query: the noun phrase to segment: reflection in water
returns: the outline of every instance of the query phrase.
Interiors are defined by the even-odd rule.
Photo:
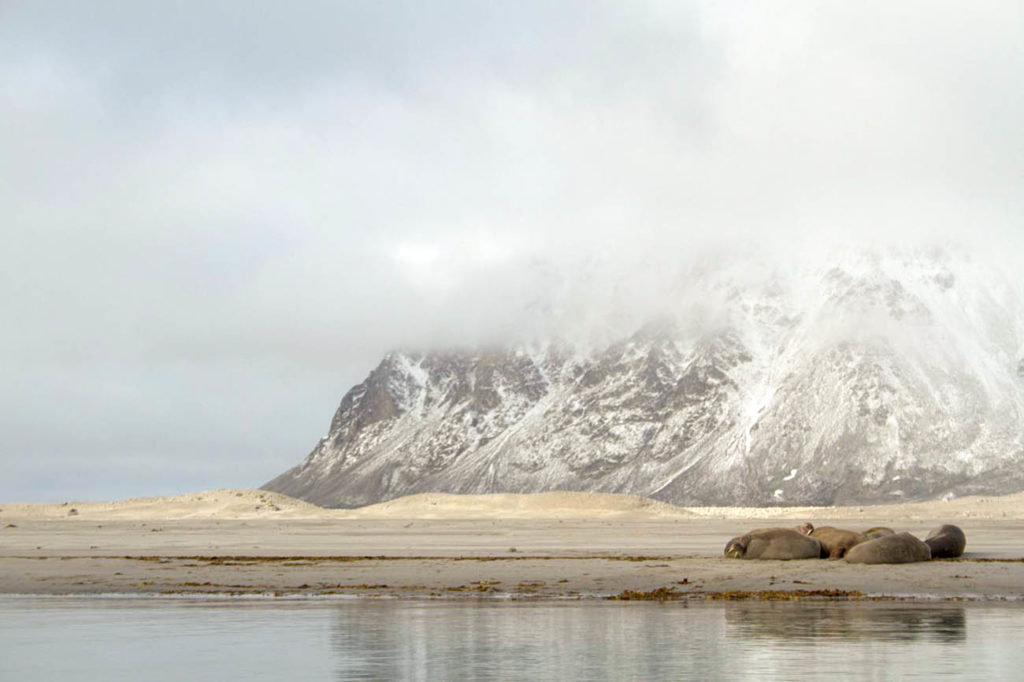
[[[319,601],[301,602],[210,600],[0,598],[0,680],[190,680],[208,682],[230,679],[262,680],[385,679],[688,679],[757,680],[926,679],[941,676],[974,679],[1019,679],[1024,666],[1024,609],[1019,604],[799,603],[731,603],[513,602]]]
[[[949,643],[966,641],[966,612],[961,604],[941,604],[927,605],[899,603],[852,603],[848,604],[828,603],[779,603],[757,604],[737,603],[725,611],[727,634],[730,638],[753,640],[763,639],[796,642],[802,641],[816,643],[825,640],[841,639],[846,641],[867,640],[883,641],[916,640],[920,639]]]
[[[510,679],[584,678],[588,679],[669,678],[736,679],[754,675],[764,679],[816,679],[823,668],[869,678],[977,671],[974,667],[964,670],[964,647],[967,642],[967,610],[960,604],[831,603],[627,604],[488,604],[471,607],[453,604],[408,603],[371,616],[358,608],[338,611],[332,641],[339,663],[338,678],[445,679],[491,677]],[[1024,614],[1018,614],[1007,636],[1024,631]],[[1020,659],[1016,651],[1004,646],[1002,655]],[[988,662],[998,670],[1004,669],[999,660]]]
[[[333,641],[340,663],[338,679],[601,679],[686,677],[723,678],[722,661],[696,653],[711,648],[721,635],[721,617],[703,609],[692,609],[702,625],[693,629],[687,606],[674,603],[670,609],[650,604],[590,604],[485,604],[477,605],[425,603],[406,604],[382,617],[369,618],[353,609],[338,611]],[[667,655],[674,651],[685,652],[680,656]]]

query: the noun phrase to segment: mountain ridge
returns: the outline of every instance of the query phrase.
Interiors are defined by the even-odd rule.
[[[485,350],[389,353],[367,378],[344,396],[326,435],[300,465],[267,483],[265,488],[327,506],[356,507],[419,492],[482,493],[564,490],[638,494],[681,505],[818,505],[895,502],[948,495],[1007,493],[1024,488],[1024,297],[1013,277],[967,258],[936,250],[909,254],[862,253],[790,268],[747,267],[743,261],[713,263],[678,280],[665,298],[686,302],[607,344],[576,344],[561,340]]]

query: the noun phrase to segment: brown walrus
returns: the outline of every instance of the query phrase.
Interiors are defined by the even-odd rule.
[[[924,542],[930,549],[932,558],[956,558],[963,554],[966,544],[966,538],[964,532],[958,526],[946,524],[930,532]]]
[[[796,530],[787,528],[768,528],[753,530],[746,534],[732,539],[726,545],[724,555],[728,558],[789,560],[819,558],[821,550],[819,541]]]
[[[886,527],[873,527],[863,532],[863,534],[870,539],[881,537],[888,535],[893,535],[896,533],[893,529]]]
[[[806,523],[796,529],[799,531],[805,533],[818,540],[821,546],[821,558],[836,559],[842,558],[850,548],[869,539],[865,534],[828,526],[816,528],[810,523]]]
[[[847,552],[845,558],[848,563],[879,564],[889,564],[927,561],[931,559],[931,552],[928,546],[923,542],[909,533],[902,532],[877,538],[856,545]]]

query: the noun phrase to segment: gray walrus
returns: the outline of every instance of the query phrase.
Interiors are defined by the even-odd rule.
[[[870,539],[874,539],[876,538],[896,534],[893,529],[886,527],[873,527],[863,532],[863,534]]]
[[[753,530],[746,534],[732,539],[726,545],[724,555],[728,558],[759,559],[773,559],[782,560],[819,558],[821,550],[819,541],[796,530],[787,528],[768,528]]]
[[[958,526],[946,524],[930,532],[924,542],[930,548],[932,558],[956,558],[963,554],[966,544],[966,538],[964,533]]]
[[[836,559],[842,558],[852,547],[870,539],[861,533],[828,526],[816,528],[810,523],[806,523],[796,529],[818,540],[821,546],[821,558]]]
[[[847,552],[845,558],[848,563],[879,564],[889,564],[927,561],[931,559],[931,552],[928,546],[923,542],[909,533],[903,532],[897,534],[887,535],[856,545]]]

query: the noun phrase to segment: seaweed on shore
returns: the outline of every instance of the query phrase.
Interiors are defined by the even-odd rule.
[[[685,597],[686,593],[680,592],[670,587],[660,587],[650,591],[625,590],[619,594],[606,597],[607,600],[630,601],[673,601],[681,599]]]
[[[680,591],[670,587],[660,587],[650,591],[625,590],[618,594],[606,597],[607,600],[628,601],[670,601],[693,600],[728,601],[743,601],[747,600],[766,601],[828,600],[833,601],[862,599],[866,596],[863,592],[834,589],[800,590],[730,590],[715,592],[694,591],[692,592]]]
[[[704,593],[703,597],[708,600],[736,601],[747,600],[776,601],[819,600],[839,601],[865,598],[864,592],[835,589],[822,589],[808,590],[800,589],[798,590],[730,590]]]

